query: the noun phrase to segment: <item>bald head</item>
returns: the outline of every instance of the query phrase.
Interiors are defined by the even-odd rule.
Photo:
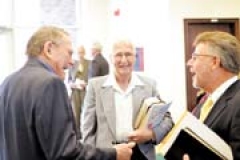
[[[85,55],[86,54],[85,49],[83,45],[82,45],[78,47],[78,55],[80,59],[83,59]]]
[[[91,47],[92,51],[92,56],[94,57],[99,54],[101,54],[102,50],[102,45],[98,42],[94,42],[92,45],[92,49]]]

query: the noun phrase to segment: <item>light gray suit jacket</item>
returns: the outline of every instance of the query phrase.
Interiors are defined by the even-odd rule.
[[[91,79],[88,84],[88,87],[84,103],[83,114],[83,122],[82,126],[83,138],[83,142],[99,147],[112,147],[112,142],[117,140],[116,137],[116,117],[114,99],[114,88],[110,87],[103,86],[108,77],[109,76],[100,77]],[[140,105],[143,99],[154,96],[158,96],[158,93],[156,89],[156,82],[146,77],[138,76],[144,85],[137,86],[133,89],[132,93],[133,101],[133,125],[136,118],[140,108]],[[155,154],[154,145],[151,141],[150,143],[139,144],[139,147],[143,154],[150,160],[155,160]],[[156,129],[162,133],[154,133],[158,136],[163,137],[163,130]],[[172,126],[172,120],[169,123],[169,130]],[[166,128],[166,132],[168,131]]]

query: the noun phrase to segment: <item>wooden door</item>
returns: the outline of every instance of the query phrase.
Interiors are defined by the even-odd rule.
[[[192,46],[192,44],[197,34],[198,34],[205,31],[216,31],[216,30],[220,31],[224,31],[230,33],[238,38],[239,38],[239,19],[232,18],[230,19],[184,19],[184,30],[185,50],[185,65],[187,62],[191,57],[191,55],[194,49]],[[186,65],[186,80],[187,100],[187,106],[189,111],[191,111],[196,105],[196,95],[197,91],[196,89],[192,87],[192,77]]]

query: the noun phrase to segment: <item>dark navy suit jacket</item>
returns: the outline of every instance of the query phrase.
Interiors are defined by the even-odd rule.
[[[108,74],[109,72],[109,65],[107,61],[103,56],[102,54],[97,54],[99,55],[96,55],[92,61],[89,68],[89,78],[100,76],[103,76]]]
[[[0,160],[60,160],[74,159],[89,160],[116,160],[116,153],[115,149],[96,149],[88,145],[83,145],[77,140],[76,127],[73,118],[73,113],[69,101],[66,89],[64,83],[52,71],[48,66],[35,58],[30,58],[24,67],[6,79],[0,87]]]
[[[234,160],[240,160],[240,82],[238,79],[236,82],[231,85],[219,99],[215,104],[212,109],[208,116],[205,120],[204,123],[221,137],[225,142],[229,144],[232,150],[233,154]],[[199,117],[200,113],[201,103],[196,109],[194,114],[198,117]]]

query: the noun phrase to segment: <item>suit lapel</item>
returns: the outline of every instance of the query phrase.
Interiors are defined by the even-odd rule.
[[[105,116],[107,120],[107,122],[109,125],[111,132],[112,130],[113,135],[116,135],[116,111],[114,101],[114,91],[112,87],[103,87],[102,86],[100,94],[101,93],[100,97],[101,95],[101,101],[103,108]]]
[[[135,122],[136,118],[139,111],[140,107],[141,104],[143,99],[147,98],[146,91],[145,87],[143,86],[136,86],[133,90],[133,125]]]
[[[204,122],[206,124],[209,126],[211,126],[211,125],[223,111],[228,105],[228,101],[233,97],[235,93],[239,88],[239,85],[238,87],[240,81],[239,80],[237,81],[230,86],[226,91],[219,99],[213,107],[209,114]]]
[[[116,111],[114,102],[115,100],[114,95],[114,91],[112,87],[102,87],[100,93],[102,106],[103,106],[105,116],[109,125],[110,129],[114,136],[115,134],[116,136]],[[135,87],[132,92],[133,102],[133,124],[134,124],[136,118],[139,111],[142,100],[153,95],[151,95],[152,91],[151,89],[147,88],[147,86],[145,85],[141,85]]]
[[[223,110],[227,105],[227,102],[226,97],[221,98],[218,102],[217,100],[217,102],[213,107],[209,114],[205,120],[204,123],[208,125],[209,127],[214,121],[215,120],[216,120],[220,113],[221,114]]]

